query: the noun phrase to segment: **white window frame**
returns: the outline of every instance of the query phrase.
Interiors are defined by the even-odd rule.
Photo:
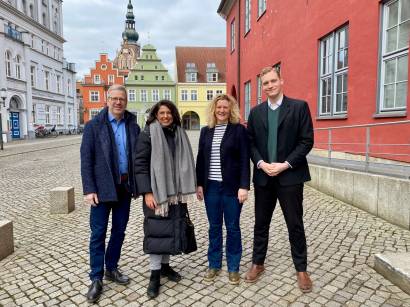
[[[244,118],[246,122],[247,120],[250,112],[251,98],[251,81],[247,81],[244,85]]]
[[[61,80],[62,82],[62,77],[60,75],[56,75],[56,81],[57,93],[61,93],[62,89],[62,85]]]
[[[250,31],[251,27],[251,0],[245,0],[245,16],[244,21],[245,31],[245,35]]]
[[[134,89],[129,89],[128,92],[128,101],[136,101],[136,90]]]
[[[233,19],[230,25],[230,49],[232,53],[235,49],[235,19]]]
[[[143,102],[147,102],[147,90],[145,89],[141,89],[140,94],[140,101]]]
[[[45,90],[49,91],[50,89],[50,72],[48,71],[44,71],[44,82],[45,82],[44,86]]]
[[[198,91],[196,90],[192,90],[190,91],[191,101],[197,101],[198,99]]]
[[[95,74],[94,77],[94,84],[101,84],[101,76],[99,74]]]
[[[171,90],[169,89],[164,89],[163,94],[163,99],[170,100],[171,100]]]
[[[214,94],[213,90],[207,90],[207,101],[212,101],[214,97]]]
[[[210,72],[212,73],[207,73],[207,82],[218,82],[218,73],[216,72]]]
[[[90,102],[99,102],[100,100],[100,95],[99,91],[90,91]]]
[[[266,0],[258,0],[258,19],[266,10]]]
[[[109,83],[110,84],[114,84],[114,75],[110,74],[108,77]]]
[[[61,111],[61,107],[57,107],[56,113],[57,123],[59,125],[63,124],[62,123],[62,119],[61,115],[62,115]]]
[[[186,73],[186,82],[197,82],[197,73],[195,72],[188,72],[190,73]]]
[[[257,104],[260,104],[262,101],[262,83],[260,75],[257,75],[257,82],[256,86],[257,86],[256,90],[257,94]]]
[[[158,102],[160,100],[159,89],[153,89],[152,92],[152,101],[154,102]]]
[[[34,65],[30,66],[30,75],[31,87],[34,88],[36,87],[36,70],[37,72],[36,66],[32,66]]]
[[[215,92],[215,96],[222,95],[223,94],[223,90],[216,90]]]
[[[99,114],[100,110],[101,109],[90,109],[89,113],[89,117],[90,121],[92,119]]]
[[[50,107],[49,105],[45,105],[45,122],[46,124],[50,124]]]
[[[15,60],[15,75],[17,79],[22,79],[22,59],[20,55],[16,55]]]
[[[408,32],[406,41],[408,45],[398,46],[399,42],[401,29],[405,23],[410,23],[410,18],[405,20],[401,20],[403,9],[403,0],[393,0],[383,4],[382,42],[380,62],[381,71],[380,74],[379,98],[378,109],[379,113],[388,112],[403,111],[407,109],[408,87],[408,77],[409,73],[408,69],[409,51],[409,47]],[[389,18],[389,11],[394,4],[398,4],[397,22],[393,25],[388,26]],[[394,31],[396,28],[396,44],[395,48],[387,51],[388,39],[387,31]],[[393,62],[394,60],[394,80],[386,81],[386,71],[387,63]],[[398,105],[397,100],[397,91],[398,85],[404,88],[405,96],[403,105]],[[393,87],[393,101],[392,106],[386,104],[385,98],[386,96],[386,87]],[[399,67],[404,70],[403,76],[407,76],[407,80],[402,79],[397,81],[399,68],[398,62],[403,60],[404,64]]]
[[[349,54],[348,50],[349,46],[349,27],[347,25],[333,32],[320,40],[319,65],[319,78],[318,113],[319,116],[338,116],[347,114],[348,104],[348,60]],[[345,46],[339,46],[339,41],[343,39],[344,37]],[[341,67],[338,66],[339,63],[343,63]]]
[[[182,89],[181,92],[181,101],[187,101],[188,99],[188,90],[184,89]]]
[[[12,75],[12,63],[11,65],[12,59],[12,55],[10,51],[8,50],[6,50],[5,53],[5,58],[6,74],[7,77],[11,77]]]

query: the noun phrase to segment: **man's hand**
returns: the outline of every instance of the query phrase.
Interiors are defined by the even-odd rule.
[[[260,168],[269,176],[276,176],[278,175],[285,170],[289,168],[289,165],[286,163],[271,163],[261,162],[260,164]]]
[[[248,197],[248,191],[249,190],[240,188],[238,191],[238,197],[239,203],[243,204],[247,199]]]
[[[201,201],[204,199],[203,191],[203,187],[202,186],[198,186],[196,190],[196,195],[198,200]]]
[[[147,206],[148,207],[152,210],[155,210],[157,207],[157,202],[155,200],[153,193],[146,193],[144,196],[144,200]]]
[[[84,196],[84,199],[85,203],[94,207],[96,207],[98,205],[99,201],[96,193],[89,193]]]

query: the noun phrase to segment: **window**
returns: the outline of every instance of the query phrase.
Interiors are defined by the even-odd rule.
[[[41,42],[41,48],[43,53],[44,53],[45,45],[45,43],[43,39]]]
[[[136,101],[136,90],[132,89],[131,89],[129,90],[128,91],[128,100],[131,101]]]
[[[57,124],[60,125],[62,124],[61,107],[57,107],[56,115],[57,119]]]
[[[165,76],[161,76],[161,80],[164,81],[165,80]]]
[[[320,86],[319,109],[319,116],[330,116],[340,114],[345,114],[347,111],[348,64],[348,63],[348,26],[332,33],[320,41]]]
[[[218,80],[218,73],[207,73],[207,82],[217,82]]]
[[[213,91],[211,90],[207,90],[207,100],[210,101],[213,99]]]
[[[99,92],[97,91],[90,91],[90,101],[93,102],[99,102],[100,100],[99,96]]]
[[[68,110],[68,124],[71,125],[72,125],[72,108],[69,107]]]
[[[16,78],[19,79],[21,79],[22,76],[21,71],[21,57],[18,55],[17,54],[15,61]]]
[[[35,66],[31,66],[30,68],[30,72],[31,86],[34,87],[36,86],[36,68]]]
[[[221,95],[223,94],[223,90],[216,90],[216,96]]]
[[[186,73],[186,82],[197,82],[197,73],[195,72],[189,72],[191,73]]]
[[[134,79],[138,81],[138,77],[139,76],[135,75]]]
[[[71,87],[71,81],[69,78],[67,81],[67,95],[71,96],[71,90],[72,92]]]
[[[262,101],[262,84],[261,79],[259,74],[257,77],[257,104],[260,104]]]
[[[260,17],[266,10],[266,0],[258,0],[258,17]]]
[[[230,28],[230,49],[232,53],[235,49],[235,21],[234,19],[231,23]]]
[[[50,107],[51,106],[47,105],[45,107],[45,122],[46,124],[50,124]]]
[[[159,77],[157,76],[155,76],[155,80],[158,81],[159,79]]]
[[[34,48],[34,35],[31,35],[31,47]]]
[[[29,9],[30,13],[29,11],[30,14],[30,17],[33,18],[34,18],[34,9],[33,4],[30,4]]]
[[[191,90],[191,101],[197,101],[197,90]]]
[[[245,0],[245,34],[250,31],[251,25],[251,0]]]
[[[250,112],[251,93],[251,82],[249,81],[245,83],[245,89],[244,106],[244,116],[245,120],[247,120]]]
[[[98,74],[94,75],[94,83],[96,84],[100,84],[101,83],[101,79],[100,75],[96,75]]]
[[[187,101],[188,99],[188,91],[186,90],[181,90],[181,101]]]
[[[6,75],[9,77],[11,77],[11,57],[12,59],[11,53],[10,51],[6,51],[5,56],[6,71]]]
[[[141,79],[143,82],[144,78],[144,75],[141,75]]]
[[[102,64],[101,67],[102,70],[106,70],[107,69],[107,65],[106,64]]]
[[[50,88],[49,80],[50,76],[50,72],[46,71],[45,72],[45,90],[49,90]]]
[[[60,75],[56,75],[56,81],[57,89],[57,93],[61,93],[61,77]]]
[[[100,110],[98,109],[91,109],[89,114],[90,120],[97,116],[99,114]]]
[[[110,75],[108,76],[109,78],[109,84],[114,84],[114,75]]]
[[[159,89],[153,89],[152,92],[152,99],[155,103],[156,102],[160,100],[159,95]]]
[[[379,112],[405,110],[407,102],[408,74],[409,39],[410,29],[410,0],[397,0],[386,3],[383,7],[383,37],[381,61],[381,74],[380,99]]]
[[[32,119],[34,125],[37,121],[36,106],[36,104],[33,104],[32,107]]]
[[[147,102],[147,91],[148,90],[142,89],[140,93],[140,98],[141,102]]]
[[[171,91],[168,89],[164,89],[163,96],[164,94],[163,98],[167,100],[171,100]]]
[[[46,15],[44,12],[42,15],[42,22],[43,26],[47,26],[47,20]]]

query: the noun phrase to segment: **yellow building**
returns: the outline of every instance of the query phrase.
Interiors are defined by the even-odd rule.
[[[176,102],[181,116],[183,127],[189,130],[194,130],[199,129],[207,124],[207,117],[206,110],[210,101],[218,94],[226,93],[225,66],[225,47],[176,47]]]

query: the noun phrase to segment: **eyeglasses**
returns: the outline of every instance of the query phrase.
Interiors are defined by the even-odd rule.
[[[125,102],[125,99],[124,98],[116,97],[109,97],[110,100],[116,102]]]

